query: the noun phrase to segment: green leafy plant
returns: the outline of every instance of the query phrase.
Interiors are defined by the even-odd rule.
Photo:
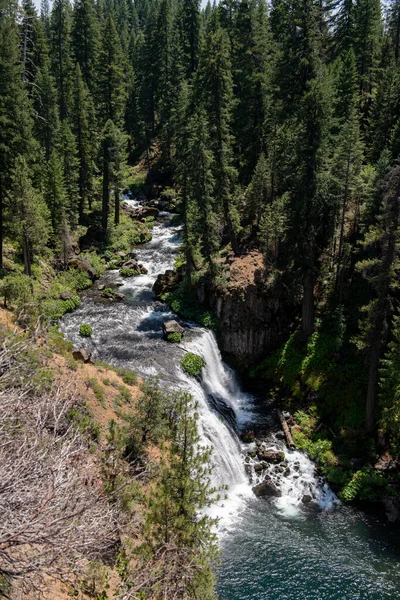
[[[122,268],[121,270],[120,268],[119,274],[123,277],[130,277],[135,276],[139,274],[137,270],[129,268]]]
[[[181,361],[180,363],[185,372],[189,375],[196,377],[200,376],[202,370],[206,364],[203,358],[199,355],[189,352],[188,352]]]
[[[118,366],[115,370],[115,371],[122,379],[125,384],[133,386],[137,383],[137,375],[132,371],[122,368],[118,368]]]
[[[178,343],[182,340],[183,334],[178,332],[172,332],[167,335],[167,341],[173,343]]]
[[[89,337],[91,336],[93,331],[92,327],[88,324],[82,324],[79,329],[79,332],[81,336],[85,337]]]

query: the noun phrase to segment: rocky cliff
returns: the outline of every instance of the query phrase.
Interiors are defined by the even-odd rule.
[[[273,350],[287,338],[293,311],[285,301],[283,292],[278,286],[268,279],[268,274],[264,266],[262,255],[256,250],[244,256],[238,257],[229,256],[223,266],[223,275],[215,282],[211,283],[207,280],[203,281],[197,289],[198,297],[201,302],[209,305],[219,318],[220,324],[220,344],[223,351],[239,361],[244,367],[254,364],[260,358]]]

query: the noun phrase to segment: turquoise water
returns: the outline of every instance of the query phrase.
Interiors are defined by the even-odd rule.
[[[323,512],[303,512],[298,518],[289,518],[279,512],[272,501],[250,498],[231,531],[223,532],[221,542],[223,554],[221,564],[218,569],[218,591],[220,600],[391,600],[400,599],[400,527],[375,516],[344,506]]]

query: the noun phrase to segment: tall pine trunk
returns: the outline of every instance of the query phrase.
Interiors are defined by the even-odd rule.
[[[375,414],[377,393],[378,377],[378,372],[380,356],[380,344],[374,344],[373,348],[370,355],[367,395],[366,404],[366,431],[371,434],[375,428]]]
[[[103,174],[102,197],[102,228],[106,231],[108,223],[109,199],[109,165],[107,157],[107,149],[105,149],[103,160]]]
[[[23,233],[23,245],[24,267],[24,271],[26,275],[31,276],[32,272],[31,271],[31,258],[30,254],[29,241],[27,237],[25,230]]]
[[[115,208],[114,219],[114,225],[118,225],[120,221],[120,198],[119,189],[117,185],[114,190],[114,204]]]
[[[314,277],[311,270],[308,270],[303,277],[303,289],[302,312],[302,331],[305,337],[309,337],[313,333],[314,329]]]

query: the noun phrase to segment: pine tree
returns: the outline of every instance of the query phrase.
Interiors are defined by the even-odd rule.
[[[34,129],[36,137],[40,144],[45,156],[45,160],[48,161],[51,153],[55,146],[59,127],[59,113],[57,99],[57,93],[54,80],[50,73],[49,64],[43,64],[43,70],[37,71],[33,95],[33,105],[35,112],[35,124]]]
[[[34,155],[35,144],[32,134],[32,126],[31,107],[27,96],[20,57],[20,51],[17,24],[16,6],[8,0],[1,0],[0,5],[0,267],[2,266],[3,254],[4,226],[4,213],[11,185],[16,158],[20,155],[24,155],[30,158]]]
[[[220,27],[215,13],[212,29],[207,36],[199,70],[199,78],[197,84],[205,106],[211,130],[211,138],[214,155],[214,166],[215,196],[218,200],[234,253],[238,255],[240,251],[237,237],[239,230],[238,215],[236,205],[236,188],[237,172],[233,165],[233,139],[231,127],[232,119],[232,111],[234,98],[230,54],[230,44],[227,32]]]
[[[75,229],[77,224],[79,209],[79,164],[78,151],[75,136],[66,120],[61,125],[58,137],[58,153],[61,158],[62,164],[66,196],[65,213],[65,223]]]
[[[178,21],[180,44],[182,49],[183,69],[185,78],[189,80],[197,69],[200,45],[201,28],[200,9],[200,0],[179,0],[178,5]]]
[[[90,199],[92,191],[93,167],[93,155],[96,149],[93,140],[93,132],[91,129],[93,126],[91,115],[92,111],[91,100],[88,90],[83,80],[79,65],[77,64],[74,82],[73,93],[73,103],[71,113],[71,128],[76,140],[77,149],[79,164],[79,206],[78,211],[80,224],[82,221],[85,207],[87,202],[90,204]]]
[[[246,0],[241,0],[238,7],[232,41],[233,73],[236,100],[235,104],[233,130],[235,134],[237,159],[244,184],[249,182],[259,156],[263,149],[265,112],[265,102],[264,95],[266,91],[268,38],[266,6],[264,2],[257,3]]]
[[[397,64],[400,56],[400,4],[399,0],[391,0],[389,8],[389,13],[388,26],[389,34],[392,40],[394,50],[395,60]]]
[[[335,108],[335,114],[339,128],[339,132],[335,144],[335,151],[332,162],[332,188],[337,208],[337,231],[334,239],[336,267],[336,289],[340,299],[343,291],[343,277],[345,264],[344,255],[344,245],[346,229],[346,216],[349,210],[354,210],[354,200],[360,181],[360,176],[363,159],[363,145],[360,133],[360,123],[359,100],[354,52],[351,47],[344,55],[343,60],[340,65],[338,77],[337,101]]]
[[[214,263],[213,259],[219,247],[219,239],[217,228],[215,197],[215,185],[213,176],[214,164],[213,154],[210,149],[209,126],[204,111],[198,111],[192,118],[189,126],[187,154],[186,159],[187,177],[186,181],[187,209],[186,217],[193,224],[194,206],[200,217],[197,221],[196,230],[188,229],[187,235],[192,239],[196,234],[203,255],[212,271],[214,271]]]
[[[194,149],[194,139],[191,139],[192,132],[191,128],[192,124],[192,119],[190,114],[189,91],[187,84],[184,82],[179,96],[176,114],[176,160],[175,179],[180,191],[181,211],[183,218],[183,244],[185,252],[185,264],[186,276],[190,284],[193,271],[197,267],[198,249],[198,241],[201,231],[199,227],[200,222],[200,216],[199,207],[195,201],[191,192],[191,183],[192,153]]]
[[[99,32],[93,0],[78,0],[74,3],[72,27],[72,46],[75,59],[79,65],[81,70],[83,79],[91,93],[94,94],[96,70],[98,58],[99,44]]]
[[[114,224],[119,224],[119,200],[120,188],[123,175],[122,163],[124,158],[124,152],[126,141],[125,137],[113,122],[108,120],[103,130],[101,145],[102,167],[102,226],[105,231],[108,226],[108,219],[110,204],[110,190],[114,189],[115,209]]]
[[[355,4],[354,0],[339,0],[336,5],[337,9],[337,13],[334,19],[334,36],[333,40],[335,55],[339,56],[347,52],[353,47],[355,39]]]
[[[67,195],[65,185],[63,167],[60,157],[56,150],[52,150],[46,169],[44,183],[43,195],[49,211],[52,232],[51,241],[54,246],[59,239],[62,223],[66,213],[67,207]]]
[[[15,165],[15,169],[13,174],[11,191],[12,201],[10,208],[13,217],[12,222],[12,232],[19,243],[23,252],[24,262],[24,270],[26,275],[32,276],[32,262],[35,256],[40,254],[43,250],[48,240],[48,212],[45,205],[33,187],[29,172],[29,168],[25,159],[20,155],[16,160]]]
[[[124,116],[124,112],[126,99],[126,91],[124,65],[124,59],[118,34],[112,16],[108,16],[103,25],[101,33],[101,47],[99,55],[99,59],[97,77],[97,98],[99,122],[103,127],[108,120],[113,121],[116,125],[120,125]]]
[[[377,69],[380,53],[382,30],[381,13],[380,0],[357,0],[354,15],[354,48],[359,76],[360,102],[361,110],[363,114],[364,122],[366,124],[377,82]]]
[[[73,67],[71,57],[71,6],[69,0],[54,0],[51,13],[51,45],[52,67],[57,87],[59,104],[60,116],[62,120],[68,115],[68,108],[71,102],[71,80]]]
[[[384,150],[390,149],[390,144],[394,130],[399,107],[400,95],[400,74],[396,67],[396,63],[391,42],[384,45],[379,72],[379,80],[376,87],[376,95],[370,112],[370,116],[368,132],[370,155],[373,162],[377,161]]]
[[[314,290],[315,280],[318,273],[318,258],[328,243],[331,232],[332,210],[329,201],[328,186],[326,186],[328,148],[327,143],[330,124],[329,88],[325,69],[321,57],[319,26],[319,7],[311,0],[302,0],[287,12],[277,13],[274,18],[283,18],[280,36],[284,43],[278,57],[275,77],[284,76],[284,87],[279,90],[277,99],[281,106],[279,118],[283,120],[285,127],[293,137],[291,141],[293,154],[290,160],[287,171],[286,191],[290,192],[288,207],[289,216],[287,241],[289,246],[289,254],[293,261],[292,268],[298,269],[301,274],[303,288],[302,311],[302,331],[305,336],[310,336],[314,327]],[[294,40],[289,39],[294,26],[297,33]],[[287,63],[288,75],[283,74]],[[283,92],[289,94],[285,98]],[[288,147],[283,150],[288,153]]]
[[[369,433],[374,431],[376,424],[376,403],[377,397],[379,364],[388,339],[388,335],[392,313],[392,301],[393,289],[396,285],[396,271],[398,267],[398,247],[397,242],[399,226],[400,206],[400,165],[395,165],[391,170],[387,178],[380,217],[376,226],[372,226],[366,235],[363,244],[365,249],[375,250],[373,256],[359,262],[357,266],[371,284],[374,293],[371,302],[362,308],[365,316],[360,323],[360,334],[357,340],[358,347],[366,353],[368,360],[368,385],[366,403],[366,428]]]
[[[211,461],[211,450],[201,446],[197,426],[196,406],[188,393],[181,393],[176,396],[175,403],[176,416],[167,459],[161,463],[160,483],[150,505],[147,521],[148,534],[152,550],[156,553],[159,548],[164,548],[168,557],[165,565],[158,565],[160,583],[156,584],[153,590],[158,598],[167,593],[182,598],[201,598],[207,600],[214,600],[214,578],[210,564],[217,556],[216,536],[212,532],[213,520],[206,515],[198,513],[216,499],[217,490],[211,486],[210,478],[212,473]],[[191,567],[186,570],[185,577],[181,577],[181,560],[184,555],[191,556]]]

